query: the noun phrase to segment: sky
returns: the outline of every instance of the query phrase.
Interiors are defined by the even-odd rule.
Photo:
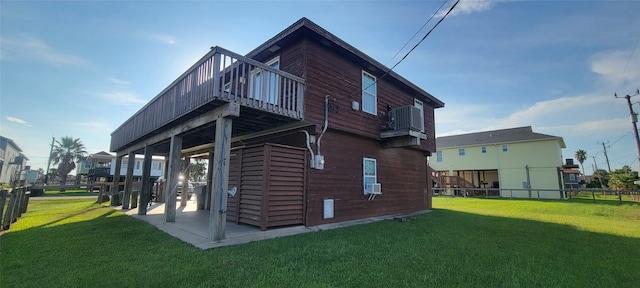
[[[454,1],[116,1],[4,1],[0,1],[0,135],[12,139],[29,159],[32,169],[46,169],[52,137],[79,137],[89,153],[108,151],[112,132],[214,46],[219,46],[240,54],[246,54],[302,17],[306,17],[348,43],[389,67],[397,63],[442,17]],[[626,100],[615,96],[634,95],[640,86],[640,1],[546,1],[462,0],[431,34],[393,70],[444,102],[446,107],[435,110],[436,137],[532,125],[534,132],[563,137],[567,147],[563,151],[563,158],[572,158],[578,148],[587,151],[589,158],[584,163],[585,174],[591,174],[594,163],[601,169],[607,169],[603,142],[612,170],[627,165],[638,171],[638,153]],[[640,96],[631,97],[634,111],[639,111]]]

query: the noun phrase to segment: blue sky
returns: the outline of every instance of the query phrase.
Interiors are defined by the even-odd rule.
[[[391,67],[434,25],[434,20],[395,58],[391,59],[444,1],[40,1],[1,1],[0,9],[0,134],[15,141],[29,159],[31,167],[45,169],[52,136],[81,138],[90,154],[109,149],[110,133],[214,46],[245,54],[302,17],[306,17],[375,59]],[[640,1],[502,1],[483,0],[461,2],[436,30],[394,70],[401,75],[445,102],[445,107],[436,111],[436,136],[532,125],[535,132],[563,137],[567,145],[563,157],[571,159],[578,148],[594,156],[599,168],[607,168],[601,143],[606,143],[612,170],[627,165],[638,170],[637,152],[626,100],[612,97],[633,94],[640,85]],[[589,175],[594,162],[591,156],[584,166]],[[635,112],[640,110],[638,96],[633,98]]]

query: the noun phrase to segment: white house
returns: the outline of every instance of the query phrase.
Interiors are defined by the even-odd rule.
[[[76,175],[84,175],[88,177],[90,182],[96,181],[99,182],[111,182],[115,173],[115,166],[116,157],[109,153],[103,151],[93,154],[91,154],[84,160],[77,162]],[[157,178],[164,175],[165,165],[166,161],[164,157],[160,156],[153,156],[152,165],[150,173],[151,177]],[[133,173],[134,177],[142,177],[142,163],[144,159],[144,155],[136,155]],[[121,177],[125,176],[128,163],[128,156],[124,156],[122,160],[120,173]]]
[[[563,163],[562,150],[566,146],[562,137],[549,135],[533,132],[531,126],[456,135],[436,138],[436,154],[430,158],[430,165],[435,172],[436,176],[453,177],[458,180],[449,183],[456,183],[466,188],[500,188],[500,197],[562,198],[560,190],[564,188],[562,170]],[[448,183],[436,183],[445,187]]]
[[[22,154],[22,151],[13,140],[2,136],[0,136],[0,183],[5,183],[10,184],[19,177],[18,171],[25,168],[28,158]]]

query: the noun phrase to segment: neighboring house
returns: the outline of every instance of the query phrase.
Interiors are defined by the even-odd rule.
[[[439,174],[450,178],[454,177],[461,180],[452,182],[461,183],[458,187],[473,188],[500,188],[500,197],[530,197],[537,198],[540,191],[540,198],[562,198],[559,190],[563,188],[562,171],[562,149],[566,147],[563,138],[534,132],[531,127],[523,127],[441,137],[436,138],[437,152],[430,159],[429,165]],[[440,186],[447,186],[447,183],[436,183]]]
[[[93,154],[91,154],[84,160],[78,161],[76,169],[76,175],[86,176],[89,183],[100,182],[112,182],[115,171],[115,166],[116,156],[104,151]],[[150,174],[151,177],[158,178],[163,175],[164,168],[166,162],[163,157],[154,157],[151,167]],[[134,164],[133,175],[137,181],[142,175],[142,169],[143,155],[136,155]],[[126,169],[128,161],[128,157],[122,157],[121,171],[118,175],[126,175]]]
[[[573,162],[573,159],[566,159],[565,165],[562,166],[562,170],[564,183],[564,189],[576,189],[581,188],[584,183],[583,179],[580,178],[580,174],[579,166]]]
[[[25,180],[27,184],[31,185],[35,184],[39,181],[42,180],[43,174],[38,170],[32,170],[30,166],[26,166],[23,172],[23,177],[22,175],[21,180]]]
[[[14,180],[18,180],[19,174],[18,176],[19,171],[25,168],[27,163],[28,158],[22,154],[22,151],[13,140],[2,136],[0,136],[0,183],[4,183],[11,184]]]
[[[216,47],[112,133],[111,150],[121,157],[130,153],[169,156],[168,187],[177,180],[181,157],[209,157],[214,192],[208,191],[207,207],[212,204],[212,224],[220,219],[257,226],[263,228],[287,225],[314,225],[427,210],[431,208],[429,177],[426,170],[426,159],[435,149],[434,109],[445,105],[441,101],[306,18],[303,18],[244,56]],[[175,198],[168,197],[165,212],[166,222],[175,221]]]

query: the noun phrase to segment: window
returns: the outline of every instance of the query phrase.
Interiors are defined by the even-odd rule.
[[[250,91],[249,92],[250,97],[257,100],[263,101],[270,104],[278,105],[279,83],[279,76],[271,71],[264,70],[260,68],[255,68],[251,73]],[[264,64],[276,69],[279,69],[279,56]],[[227,90],[227,87],[223,88]]]
[[[436,162],[443,162],[442,151],[436,151]]]
[[[362,70],[362,110],[370,114],[377,115],[377,89],[376,78],[372,75]]]
[[[377,183],[377,164],[376,159],[368,158],[363,158],[363,182],[364,192],[371,192],[372,190],[372,184]]]
[[[507,144],[503,144],[502,146],[502,150],[503,152],[507,152],[508,150],[508,145]]]
[[[487,153],[487,149],[486,146],[482,146],[481,149],[481,153],[486,154]]]
[[[570,174],[569,175],[569,180],[573,182],[574,181],[576,181],[576,175],[572,173]]]
[[[417,99],[414,99],[414,106],[419,109],[420,113],[420,117],[421,121],[420,126],[420,132],[424,132],[424,111],[423,102]]]
[[[458,151],[459,156],[464,156],[466,155],[466,151],[465,148],[459,148]]]

